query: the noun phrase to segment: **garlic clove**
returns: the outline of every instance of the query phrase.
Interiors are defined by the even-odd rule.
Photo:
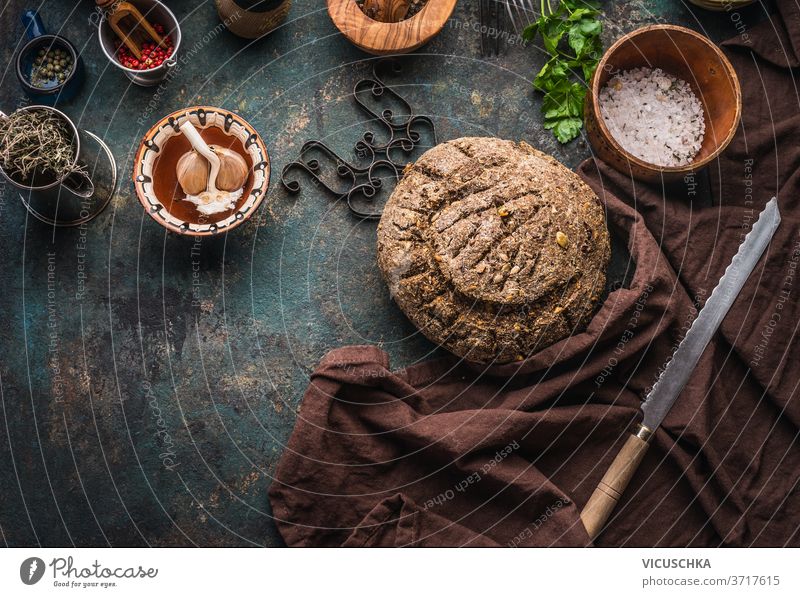
[[[217,189],[230,192],[238,190],[245,186],[248,175],[248,165],[244,158],[238,153],[230,149],[215,145],[210,145],[211,148],[220,160],[220,167],[216,182]]]
[[[184,154],[179,160],[176,167],[176,176],[179,183],[185,194],[190,195],[196,195],[206,190],[209,176],[209,164],[207,160],[196,151],[192,150]]]

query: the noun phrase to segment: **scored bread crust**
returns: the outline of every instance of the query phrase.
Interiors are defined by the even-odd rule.
[[[553,158],[525,144],[500,139],[465,137],[437,145],[408,168],[386,204],[378,228],[377,261],[394,299],[405,314],[429,339],[469,361],[502,363],[521,359],[583,328],[593,315],[604,288],[610,248],[603,207],[594,192],[574,173]]]

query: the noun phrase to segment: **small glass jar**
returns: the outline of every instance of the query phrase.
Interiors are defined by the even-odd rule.
[[[215,2],[220,19],[231,32],[240,37],[250,39],[255,39],[267,34],[276,28],[285,20],[291,5],[291,0],[215,0]]]

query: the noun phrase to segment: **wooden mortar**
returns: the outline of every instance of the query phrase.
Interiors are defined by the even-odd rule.
[[[349,41],[364,51],[376,55],[408,53],[422,46],[439,33],[454,10],[457,0],[429,0],[422,10],[410,18],[395,23],[385,23],[374,20],[366,15],[354,0],[327,0],[328,12],[335,25]]]

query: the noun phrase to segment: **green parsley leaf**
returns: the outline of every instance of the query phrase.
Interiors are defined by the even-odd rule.
[[[571,118],[564,118],[554,121],[545,121],[544,128],[552,129],[555,136],[562,143],[566,143],[574,139],[579,136],[583,123],[582,118],[569,117]]]
[[[529,42],[541,36],[543,49],[551,56],[534,79],[534,88],[543,93],[542,110],[545,128],[552,130],[559,142],[566,143],[578,136],[582,127],[583,106],[588,84],[596,69],[602,52],[600,12],[598,2],[594,0],[559,0],[554,10],[550,4],[556,0],[543,0],[541,5],[542,13],[538,20],[523,31],[523,38]]]
[[[538,91],[550,92],[558,81],[568,79],[568,65],[556,57],[549,60],[542,68],[534,80],[534,86]]]

